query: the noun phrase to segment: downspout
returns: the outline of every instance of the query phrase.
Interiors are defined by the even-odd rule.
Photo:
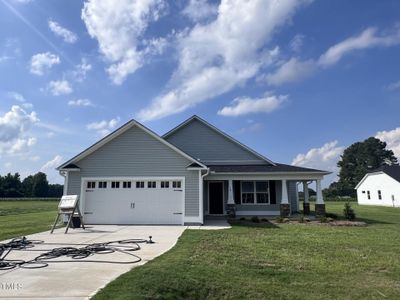
[[[64,177],[63,195],[67,195],[68,187],[68,171],[61,171],[60,169],[59,174]]]
[[[203,194],[204,188],[203,189],[204,178],[209,175],[210,171],[210,170],[208,167],[206,170],[206,173],[202,174],[202,170],[200,170],[201,177],[200,178],[200,182],[201,180],[199,187],[200,191],[200,195],[199,204],[200,202],[199,209],[200,209],[199,213],[201,217],[201,224],[204,224],[204,198]]]

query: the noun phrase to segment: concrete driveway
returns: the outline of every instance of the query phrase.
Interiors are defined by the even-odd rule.
[[[37,245],[32,249],[49,249],[68,246],[64,244],[72,243],[96,243],[117,240],[139,238],[148,239],[149,235],[153,237],[154,244],[140,244],[141,250],[132,253],[142,258],[141,262],[133,264],[114,264],[82,262],[50,263],[48,267],[40,269],[28,269],[18,268],[7,271],[0,271],[0,298],[51,299],[87,299],[94,295],[98,290],[117,277],[133,268],[155,258],[173,247],[186,227],[182,226],[127,226],[105,225],[91,225],[86,230],[80,229],[70,229],[68,234],[64,234],[64,229],[58,229],[52,234],[45,232],[29,235],[28,239],[42,240],[48,243],[64,243],[60,245]],[[129,261],[133,258],[117,252],[110,254],[97,254],[89,259],[119,261]],[[30,260],[42,252],[24,251],[12,251],[6,259],[19,259]]]

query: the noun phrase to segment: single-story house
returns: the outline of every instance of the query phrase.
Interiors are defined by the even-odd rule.
[[[366,174],[356,186],[358,203],[361,205],[378,205],[396,207],[400,207],[400,166],[396,165],[385,165],[377,169]]]
[[[308,184],[316,180],[316,214],[325,214],[325,207],[321,189],[321,179],[330,172],[276,163],[253,150],[197,116],[193,116],[165,134],[160,136],[135,120],[131,120],[93,145],[56,168],[65,179],[64,195],[80,195],[80,207],[87,224],[203,224],[206,216],[269,216],[278,215],[287,216],[299,210],[298,183],[302,183],[306,194],[304,207],[305,213],[309,212]]]

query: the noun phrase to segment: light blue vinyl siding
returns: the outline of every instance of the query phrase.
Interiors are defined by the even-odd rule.
[[[192,162],[150,135],[138,127],[134,126],[112,140],[86,157],[76,163],[80,168],[81,172],[69,172],[68,189],[68,194],[81,194],[81,177],[112,177],[167,176],[174,176],[185,177],[185,216],[199,216],[199,175],[198,171],[189,171],[185,168]]]
[[[260,159],[259,157],[235,143],[209,127],[194,118],[193,120],[170,135],[166,137],[167,141],[176,146],[194,158],[205,162],[216,161],[250,161],[262,163],[266,162]]]

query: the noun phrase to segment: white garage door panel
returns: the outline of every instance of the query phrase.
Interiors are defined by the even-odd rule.
[[[182,224],[183,218],[183,208],[184,194],[183,189],[173,189],[171,180],[169,188],[160,188],[160,181],[157,181],[157,188],[147,188],[147,180],[145,183],[145,188],[136,188],[135,181],[132,181],[132,187],[127,189],[122,188],[122,180],[120,183],[120,188],[112,190],[110,181],[107,182],[107,189],[102,189],[98,188],[98,181],[96,181],[96,189],[85,189],[84,212],[85,222],[89,224]],[[84,182],[85,187],[87,182]]]

